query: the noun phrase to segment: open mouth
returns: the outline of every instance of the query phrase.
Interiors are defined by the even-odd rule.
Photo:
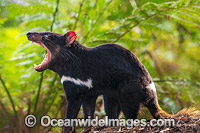
[[[34,69],[37,71],[45,71],[43,70],[47,69],[49,63],[51,59],[51,53],[49,49],[41,42],[38,42],[32,41],[33,44],[34,42],[38,44],[47,50],[47,54],[46,54],[44,59],[43,59],[42,63],[41,63],[38,65],[34,64]]]

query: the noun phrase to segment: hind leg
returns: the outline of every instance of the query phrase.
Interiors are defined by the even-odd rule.
[[[120,115],[121,110],[119,102],[119,98],[118,100],[117,96],[111,96],[105,95],[103,96],[104,100],[104,107],[106,114],[107,115],[109,119],[118,119],[119,117],[119,113]]]
[[[132,80],[129,80],[125,81],[119,85],[119,99],[122,111],[124,114],[127,120],[128,119],[136,119],[138,115],[141,102],[142,98],[141,91],[142,91],[141,86]]]
[[[155,89],[151,89],[156,87],[153,85],[155,84],[151,83],[151,86],[148,86],[146,87],[144,95],[145,95],[145,99],[143,103],[149,110],[151,114],[153,117],[154,118],[156,119],[161,118],[170,117],[170,114],[167,113],[161,109],[158,103],[157,95]]]
[[[130,93],[131,92],[127,93],[122,93],[120,97],[120,103],[122,111],[124,114],[126,119],[136,119],[138,115],[140,106],[140,102],[137,96],[138,95],[133,94],[135,93]]]
[[[148,109],[153,117],[153,118],[157,119],[160,118],[159,112],[157,111],[161,108],[158,106],[157,107],[158,103],[157,105],[157,100],[155,98],[151,98],[153,99],[149,100],[149,102],[145,104],[145,105]]]

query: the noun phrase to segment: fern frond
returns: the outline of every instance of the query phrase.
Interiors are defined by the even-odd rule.
[[[165,28],[161,22],[160,24],[153,22],[155,23],[151,22],[148,21],[143,23],[139,26],[143,28],[141,29],[145,29],[149,31],[160,32],[171,33],[172,31],[171,32],[169,28]]]
[[[172,14],[166,14],[166,17],[167,15],[169,19],[181,24],[187,27],[194,27],[198,28],[199,26],[199,24],[192,21],[188,19],[186,19],[174,14],[170,15]]]
[[[52,5],[44,4],[36,4],[24,6],[23,5],[19,5],[12,3],[13,4],[8,4],[6,7],[7,10],[13,13],[9,15],[16,16],[18,16],[23,14],[32,15],[39,13],[41,13],[52,14],[53,8],[53,6]]]
[[[197,15],[190,14],[186,14],[182,13],[181,15],[181,10],[189,8],[189,9],[198,10],[199,8],[199,0],[198,1],[184,0],[180,0],[176,2],[166,2],[161,4],[157,4],[152,2],[149,2],[145,4],[140,8],[138,8],[135,10],[134,11],[132,17],[125,18],[123,22],[121,27],[124,28],[125,31],[120,36],[116,36],[116,38],[115,42],[119,40],[134,28],[143,22],[148,21],[146,20],[151,19],[155,16],[159,16],[162,15],[167,16],[171,18],[170,20],[172,20],[178,23],[180,23],[186,26],[197,27],[198,27],[199,23],[199,18],[194,17]],[[116,30],[120,29],[117,27],[111,28]]]

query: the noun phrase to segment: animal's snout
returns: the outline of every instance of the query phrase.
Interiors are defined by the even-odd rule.
[[[41,41],[42,37],[39,33],[35,32],[28,32],[27,35],[28,40],[36,42]]]

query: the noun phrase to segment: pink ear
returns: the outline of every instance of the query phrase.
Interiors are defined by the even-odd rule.
[[[66,45],[69,46],[71,45],[69,44],[72,44],[77,38],[76,33],[74,31],[70,31],[65,34],[66,41]]]

